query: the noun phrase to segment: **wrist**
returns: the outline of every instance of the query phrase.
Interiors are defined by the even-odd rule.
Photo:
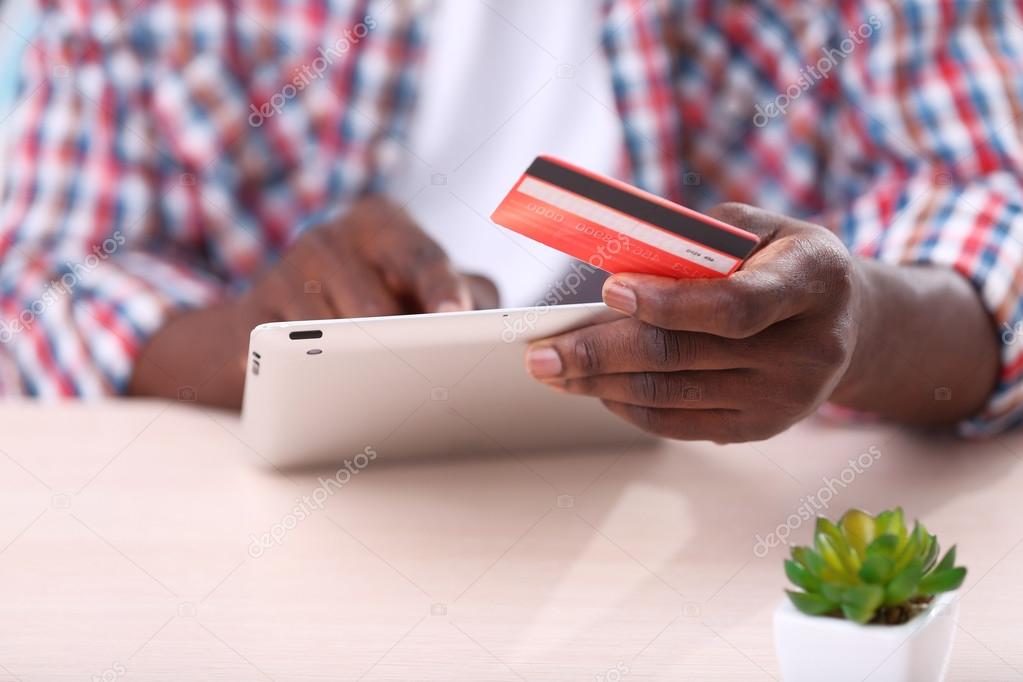
[[[872,347],[878,336],[876,332],[876,289],[872,272],[872,264],[856,256],[850,256],[850,297],[848,303],[848,318],[845,328],[847,338],[848,358],[844,368],[830,399],[833,402],[845,404],[857,404],[857,398],[864,390],[865,377],[870,373],[866,369],[874,352]]]
[[[989,313],[971,283],[952,269],[925,265],[889,265],[866,259],[856,260],[856,300],[849,312],[856,336],[851,359],[829,400],[853,409],[917,424],[949,425],[976,414],[986,404],[997,382],[999,363],[998,335]]]

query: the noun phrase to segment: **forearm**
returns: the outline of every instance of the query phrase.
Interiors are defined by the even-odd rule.
[[[856,346],[850,363],[830,400],[834,403],[903,422],[922,425],[948,425],[978,413],[995,387],[1000,364],[998,335],[993,322],[972,285],[955,271],[929,266],[892,266],[859,258],[854,269],[859,280],[859,321]]]

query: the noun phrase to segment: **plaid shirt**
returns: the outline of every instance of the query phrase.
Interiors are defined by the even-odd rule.
[[[124,391],[139,349],[173,311],[206,305],[244,286],[304,229],[363,193],[382,188],[411,113],[428,4],[395,0],[142,2],[42,0],[43,28],[21,66],[21,104],[8,122],[7,175],[0,211],[0,391],[46,396],[91,396]],[[609,57],[632,180],[649,190],[700,209],[724,200],[741,201],[823,224],[840,234],[854,252],[887,262],[931,264],[954,269],[973,282],[999,326],[1004,347],[1001,382],[983,414],[961,426],[968,435],[1000,430],[1023,417],[1023,307],[1023,167],[1023,2],[1004,0],[760,0],[754,3],[705,0],[608,0],[604,6],[603,46]]]

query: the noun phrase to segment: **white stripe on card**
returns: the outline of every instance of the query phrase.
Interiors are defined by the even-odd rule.
[[[556,207],[567,211],[650,246],[723,274],[730,272],[739,260],[722,254],[690,240],[655,227],[609,208],[599,203],[532,177],[525,177],[516,188],[519,192]]]

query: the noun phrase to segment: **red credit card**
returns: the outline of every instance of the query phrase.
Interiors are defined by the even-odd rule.
[[[552,157],[542,156],[536,158],[491,216],[494,222],[611,273],[634,272],[680,278],[706,278],[727,276],[738,268],[760,243],[757,236],[619,181],[587,171]]]

